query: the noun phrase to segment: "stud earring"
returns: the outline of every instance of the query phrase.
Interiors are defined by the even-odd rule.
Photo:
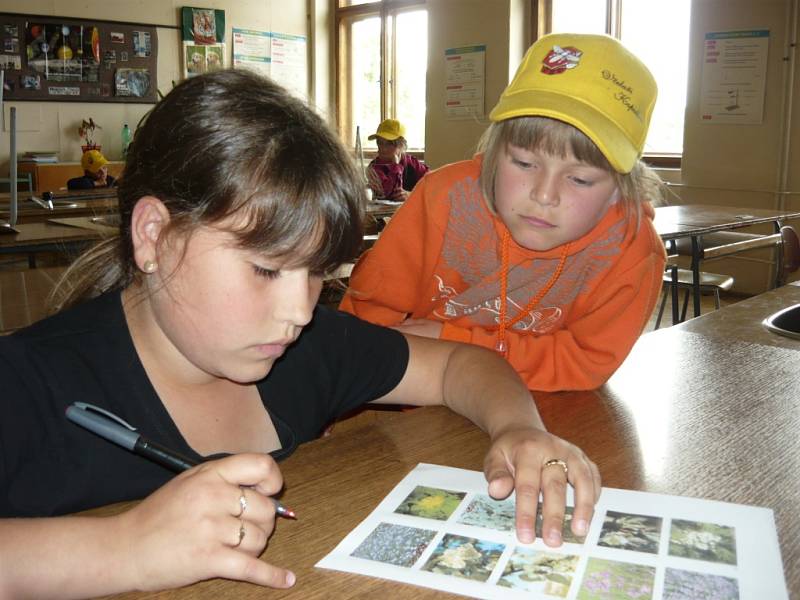
[[[150,260],[146,260],[143,265],[143,271],[148,274],[154,273],[157,270],[158,266],[156,262]]]

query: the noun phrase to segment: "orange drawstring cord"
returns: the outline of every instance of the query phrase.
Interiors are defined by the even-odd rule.
[[[502,240],[501,259],[501,271],[500,275],[501,283],[499,324],[495,349],[505,357],[507,356],[507,347],[505,338],[506,330],[518,322],[536,306],[552,287],[560,276],[564,268],[570,244],[565,244],[562,250],[558,264],[553,274],[544,287],[539,290],[514,318],[507,322],[507,297],[509,262],[510,231],[505,229]]]

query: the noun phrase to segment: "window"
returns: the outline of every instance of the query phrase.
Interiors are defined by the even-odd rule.
[[[424,0],[383,0],[377,1],[339,0],[336,12],[337,42],[337,92],[338,120],[340,133],[347,144],[355,145],[357,129],[364,149],[376,149],[375,141],[366,140],[384,118],[397,118],[406,127],[409,150],[424,150],[425,128],[425,94],[427,59],[427,13]]]
[[[619,39],[648,66],[658,83],[658,96],[645,146],[645,154],[679,158],[683,150],[683,136],[688,70],[690,8],[691,0],[538,0],[538,9],[532,13],[540,15],[540,33],[555,32],[607,33]],[[650,161],[666,166],[670,161]]]

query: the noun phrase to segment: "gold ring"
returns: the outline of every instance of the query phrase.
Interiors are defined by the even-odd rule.
[[[240,520],[240,527],[238,533],[238,541],[233,547],[235,548],[239,546],[242,542],[245,537],[246,531],[245,527],[244,522],[242,519],[238,519]]]
[[[239,499],[240,511],[236,516],[238,518],[242,516],[248,505],[247,500],[245,496],[245,491],[242,487]]]
[[[568,468],[567,464],[564,460],[558,459],[551,459],[546,461],[543,465],[543,469],[552,466],[560,466],[563,470],[566,477],[568,474]]]

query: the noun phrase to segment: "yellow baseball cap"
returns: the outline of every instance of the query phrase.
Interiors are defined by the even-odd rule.
[[[656,82],[647,67],[617,40],[607,35],[559,33],[543,36],[529,48],[513,79],[490,114],[490,120],[496,122],[520,116],[543,116],[563,121],[579,129],[595,143],[614,169],[621,173],[629,173],[642,153],[657,94]]]
[[[401,137],[405,138],[406,131],[404,126],[397,119],[384,119],[379,125],[375,134],[368,136],[368,140],[372,140],[378,137],[391,141],[395,140]]]
[[[89,150],[83,153],[81,161],[81,165],[84,170],[93,173],[97,173],[102,167],[108,163],[107,159],[103,156],[101,152],[97,150]]]

